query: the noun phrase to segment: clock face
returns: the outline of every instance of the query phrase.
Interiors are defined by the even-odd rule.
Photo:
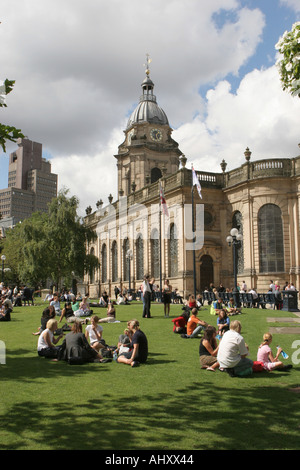
[[[156,129],[152,129],[150,133],[151,139],[155,141],[161,141],[162,137],[162,132],[160,130]]]

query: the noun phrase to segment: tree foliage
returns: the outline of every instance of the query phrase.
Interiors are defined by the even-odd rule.
[[[288,32],[286,31],[275,46],[281,55],[282,57],[277,62],[278,70],[279,68],[280,79],[282,83],[283,90],[287,90],[294,96],[300,97],[300,22],[298,22],[293,25],[292,30]]]
[[[17,127],[6,125],[0,123],[0,145],[5,153],[6,151],[6,141],[16,142],[18,138],[24,138],[24,136],[20,129],[15,128]],[[6,79],[0,87],[0,107],[7,107],[5,100],[6,95],[12,91],[15,81]]]

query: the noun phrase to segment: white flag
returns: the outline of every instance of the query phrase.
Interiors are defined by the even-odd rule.
[[[202,199],[201,188],[201,186],[199,180],[193,167],[192,168],[192,175],[193,179],[192,186],[196,185],[198,193],[200,198]]]

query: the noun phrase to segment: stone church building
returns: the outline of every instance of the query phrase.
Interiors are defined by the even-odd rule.
[[[91,297],[98,297],[101,292],[106,291],[113,296],[115,286],[138,290],[146,273],[155,278],[156,284],[161,285],[165,279],[185,297],[195,290],[201,292],[212,283],[217,287],[221,284],[232,289],[234,285],[233,247],[226,240],[232,228],[236,227],[243,238],[237,246],[235,259],[238,284],[245,280],[249,290],[252,286],[259,291],[268,291],[270,280],[277,281],[282,286],[287,282],[293,282],[299,292],[300,286],[300,246],[299,229],[300,207],[300,157],[268,159],[251,162],[251,152],[247,147],[244,153],[245,162],[238,168],[227,172],[224,159],[220,164],[220,173],[207,172],[195,169],[201,188],[201,199],[193,182],[192,170],[186,167],[187,160],[172,136],[172,131],[166,114],[158,105],[154,92],[154,86],[147,68],[139,103],[128,120],[124,141],[120,144],[117,155],[118,200],[107,205],[99,205],[97,210],[85,217],[85,223],[98,233],[97,242],[88,247],[89,252],[98,255],[100,266],[98,271],[84,278],[85,289]],[[161,206],[160,189],[166,202],[167,211],[161,210],[166,206]]]

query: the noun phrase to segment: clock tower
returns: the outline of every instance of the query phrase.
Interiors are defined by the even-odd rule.
[[[129,117],[125,131],[125,139],[118,149],[118,154],[114,156],[117,160],[118,174],[118,188],[119,196],[124,195],[128,195],[133,191],[141,189],[145,186],[154,182],[163,176],[167,176],[179,170],[179,158],[182,154],[178,147],[178,143],[171,138],[172,131],[165,113],[157,104],[156,97],[153,93],[154,84],[150,78],[149,59],[147,55],[147,62],[146,77],[141,85],[142,91],[138,105]]]

